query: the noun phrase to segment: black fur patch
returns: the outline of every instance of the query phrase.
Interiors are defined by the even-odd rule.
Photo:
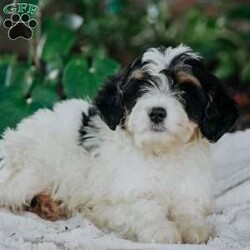
[[[131,110],[137,99],[139,95],[139,90],[140,84],[143,80],[133,77],[132,73],[136,70],[141,69],[142,65],[140,56],[135,61],[125,68],[115,76],[108,79],[103,88],[99,91],[97,96],[95,100],[95,104],[100,112],[102,118],[112,130],[115,130],[116,126],[121,123],[123,117],[126,109]]]
[[[90,129],[97,130],[97,129],[92,122],[92,118],[97,115],[98,115],[98,112],[96,108],[94,107],[90,107],[88,111],[88,116],[87,114],[83,112],[82,115],[82,122],[79,131],[79,144],[88,150],[89,151],[90,149],[86,147],[85,147],[85,143],[88,139],[92,138],[90,134],[88,132]]]
[[[117,86],[120,81],[120,77],[114,77],[109,80],[99,92],[95,100],[95,104],[100,112],[101,117],[112,130],[114,130],[119,123],[122,118],[124,110],[122,104],[121,96],[118,89],[118,86]]]
[[[145,87],[147,87],[151,86],[150,80],[152,83],[154,78],[145,73],[143,77],[141,79],[137,79],[133,78],[122,88],[123,96],[123,102],[125,109],[129,114],[136,103],[136,102],[145,92]]]
[[[174,75],[176,70],[182,70],[192,75],[198,79],[201,85],[201,88],[192,84],[187,83],[185,84],[174,84],[174,88],[178,88],[183,91],[182,97],[184,100],[185,107],[189,118],[197,123],[200,127],[202,133],[210,142],[215,142],[225,133],[231,130],[235,125],[239,115],[237,107],[234,101],[229,96],[224,88],[218,78],[207,71],[202,61],[200,60],[190,59],[189,55],[183,54],[174,58],[170,65],[170,68],[166,70],[165,74],[169,77],[173,77],[175,83]],[[177,65],[179,64],[183,65],[180,67]]]
[[[192,66],[186,63],[189,57],[187,54],[182,54],[173,59],[168,69],[162,71],[167,77],[170,83],[172,83],[170,86],[173,92],[180,93],[177,97],[179,97],[179,101],[183,103],[187,114],[190,120],[194,121],[195,123],[200,124],[203,118],[204,109],[206,108],[207,99],[203,88],[192,83],[192,81],[188,80],[185,81],[180,84],[177,79],[176,74],[180,71],[182,71],[192,75]],[[193,60],[196,61],[198,60]]]
[[[195,77],[198,78],[203,88],[206,95],[207,103],[203,113],[203,118],[200,127],[201,131],[206,138],[211,142],[215,142],[225,133],[231,130],[235,125],[239,116],[238,108],[235,102],[230,97],[221,83],[217,77],[208,72],[205,68],[203,64],[192,61],[189,61],[190,65],[192,65],[192,71]]]
[[[114,78],[109,81],[99,93],[96,99],[95,103],[99,110],[102,118],[113,131],[119,123],[123,127],[124,117],[125,113],[129,114],[135,105],[137,100],[143,95],[145,87],[151,85],[150,82],[154,79],[144,72],[144,75],[139,79],[131,77],[126,78],[122,77],[123,81],[119,80],[121,79]]]
[[[183,102],[186,112],[190,120],[194,121],[195,123],[200,124],[203,118],[203,114],[206,104],[206,98],[204,92],[201,88],[190,83],[184,83],[186,84],[176,85],[176,88],[182,93],[181,95],[180,102]]]

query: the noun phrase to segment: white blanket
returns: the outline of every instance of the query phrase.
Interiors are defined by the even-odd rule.
[[[149,249],[166,250],[205,249],[238,250],[242,249],[246,250],[250,250],[250,130],[226,135],[215,145],[211,146],[215,165],[216,184],[215,188],[216,198],[216,213],[210,218],[211,222],[216,228],[216,237],[210,240],[207,245],[173,245],[143,244],[135,243],[117,238],[115,235],[103,233],[95,227],[88,221],[79,216],[63,221],[51,222],[41,219],[34,214],[29,213],[19,214],[14,214],[5,209],[0,209],[0,250],[23,250],[46,250],[67,249],[71,250],[84,249]]]

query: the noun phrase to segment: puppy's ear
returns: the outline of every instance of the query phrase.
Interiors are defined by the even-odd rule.
[[[112,78],[105,84],[103,88],[99,91],[95,100],[95,104],[97,107],[101,115],[101,117],[112,130],[115,130],[116,127],[120,122],[122,118],[123,114],[122,96],[120,90],[119,92],[119,87],[120,83],[122,80],[122,74],[119,74],[119,75]]]
[[[207,103],[204,111],[204,115],[202,120],[200,124],[200,128],[203,135],[211,142],[215,142],[222,136],[227,132],[231,130],[235,125],[239,115],[236,103],[231,99],[217,77],[208,72],[204,67],[202,63],[196,61],[192,63],[192,69],[194,76],[198,78],[204,90],[207,99]]]
[[[124,89],[128,81],[129,77],[134,70],[140,67],[141,57],[138,57],[130,64],[119,72],[117,75],[110,78],[104,86],[98,93],[95,100],[95,104],[100,112],[102,118],[113,131],[116,127],[120,123],[122,119],[124,114],[123,97]]]

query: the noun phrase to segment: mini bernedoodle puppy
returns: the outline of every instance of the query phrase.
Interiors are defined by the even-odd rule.
[[[212,166],[209,150],[209,142],[215,142],[233,127],[238,117],[238,112],[235,103],[227,94],[217,78],[205,69],[201,58],[188,47],[181,45],[175,48],[170,47],[151,48],[107,82],[99,92],[93,104],[83,100],[68,100],[55,105],[54,110],[42,109],[20,123],[15,130],[11,129],[6,130],[0,143],[0,166],[0,205],[18,209],[31,206],[36,196],[45,194],[50,197],[46,202],[53,201],[66,211],[67,216],[79,213],[88,218],[100,229],[115,233],[121,237],[141,242],[172,243],[204,243],[212,236],[212,230],[207,221],[207,217],[213,210],[213,185]]]

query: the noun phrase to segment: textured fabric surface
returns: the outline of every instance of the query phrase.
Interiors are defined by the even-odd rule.
[[[88,221],[78,216],[67,220],[54,222],[46,221],[30,213],[14,214],[5,209],[0,209],[0,250],[8,249],[12,250],[21,249],[29,250],[30,249],[44,250],[68,249],[72,250],[79,249],[150,249],[175,250],[190,249],[194,250],[203,249],[223,249],[227,250],[232,249],[236,250],[241,249],[247,250],[250,249],[250,130],[226,135],[216,144],[212,146],[212,154],[215,165],[216,187],[215,185],[216,203],[216,209],[215,214],[211,216],[210,220],[216,229],[216,236],[209,241],[207,245],[171,245],[141,244],[119,239],[115,235],[103,233],[99,230]]]

